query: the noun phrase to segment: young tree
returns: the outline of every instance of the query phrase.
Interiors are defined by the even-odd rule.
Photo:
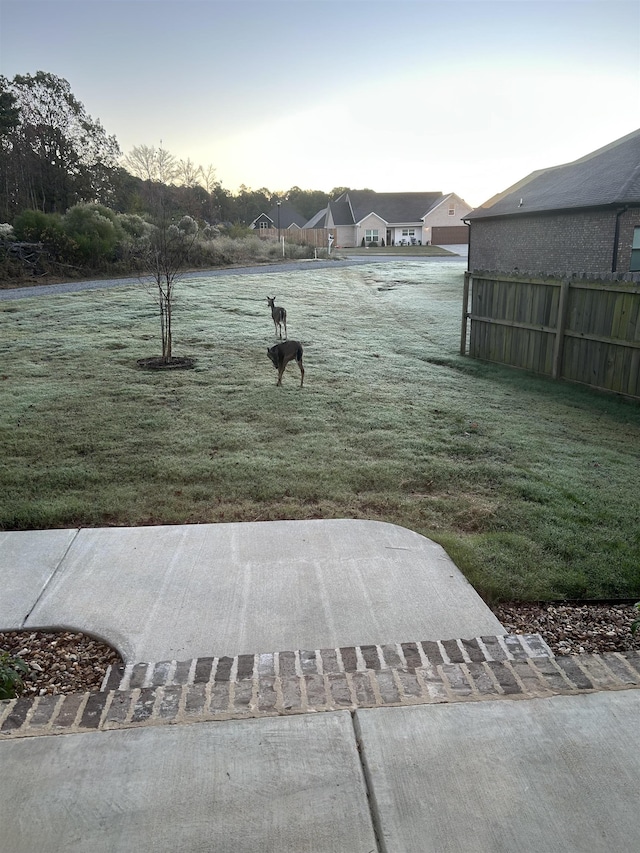
[[[156,227],[151,235],[145,261],[146,272],[153,282],[159,311],[160,327],[162,347],[162,355],[160,359],[146,360],[149,365],[170,366],[184,361],[173,357],[172,348],[172,325],[176,284],[188,261],[189,253],[197,237],[198,227],[194,220],[184,216],[178,225],[169,222],[162,194],[159,199],[159,217]]]

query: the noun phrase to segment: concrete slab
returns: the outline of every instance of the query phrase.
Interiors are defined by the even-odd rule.
[[[78,532],[77,530],[45,530],[41,531],[0,531],[0,584],[2,591],[0,598],[0,630],[16,630],[21,628],[24,621],[35,605],[39,597],[54,573]]]
[[[640,789],[640,758],[637,747],[640,724],[640,690],[528,700],[524,702],[506,701],[357,711],[356,728],[362,741],[373,809],[386,850],[390,853],[468,853],[552,851],[556,853],[608,853],[613,850],[640,850],[640,822],[638,818],[638,793]]]
[[[146,853],[205,853],[254,853],[258,851],[337,853],[377,850],[351,719],[348,711],[333,714],[214,723],[174,727],[155,727],[0,742],[0,821],[3,850],[20,853],[46,850],[50,853]]]
[[[210,655],[236,655],[263,652],[455,638],[505,633],[503,627],[439,545],[409,530],[387,523],[346,520],[317,520],[126,528],[82,529],[27,622],[27,627],[71,627],[101,636],[118,648],[128,662],[185,659]]]

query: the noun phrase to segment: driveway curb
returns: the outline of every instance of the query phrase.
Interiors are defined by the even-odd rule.
[[[300,650],[232,657],[203,657],[191,660],[140,663],[111,670],[99,692],[19,698],[0,704],[0,735],[3,739],[119,729],[150,725],[176,724],[370,708],[506,699],[523,699],[640,688],[640,651],[555,657],[539,634],[484,637],[468,640],[426,641],[384,646],[364,646],[308,651]]]

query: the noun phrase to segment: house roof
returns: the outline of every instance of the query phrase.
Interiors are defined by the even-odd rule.
[[[272,227],[277,228],[279,223],[280,229],[286,229],[294,225],[303,228],[306,223],[306,219],[286,200],[281,203],[278,217],[278,204],[274,205],[268,213],[261,213],[251,224],[252,226],[259,220],[266,217],[273,223]]]
[[[535,171],[501,193],[495,195],[464,218],[470,220],[500,216],[521,215],[539,212],[608,206],[617,206],[640,203],[640,129],[629,134],[571,163]]]
[[[326,228],[327,210],[328,209],[324,208],[316,213],[304,226],[305,229],[320,228]]]
[[[388,224],[417,223],[443,198],[442,192],[406,192],[380,193],[370,190],[358,190],[345,192],[329,205],[336,225],[356,224],[370,214],[375,213]]]

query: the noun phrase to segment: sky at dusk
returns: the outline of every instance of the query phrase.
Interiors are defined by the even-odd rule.
[[[215,167],[218,180],[233,193],[241,185],[281,192],[294,186],[326,191],[338,186],[389,191],[454,191],[474,207],[536,169],[572,161],[640,127],[640,0],[554,0],[436,0],[292,0],[288,2],[237,0],[0,0],[0,74],[8,77],[45,71],[65,78],[89,114],[117,139],[125,155],[136,145],[162,146],[178,158]]]

